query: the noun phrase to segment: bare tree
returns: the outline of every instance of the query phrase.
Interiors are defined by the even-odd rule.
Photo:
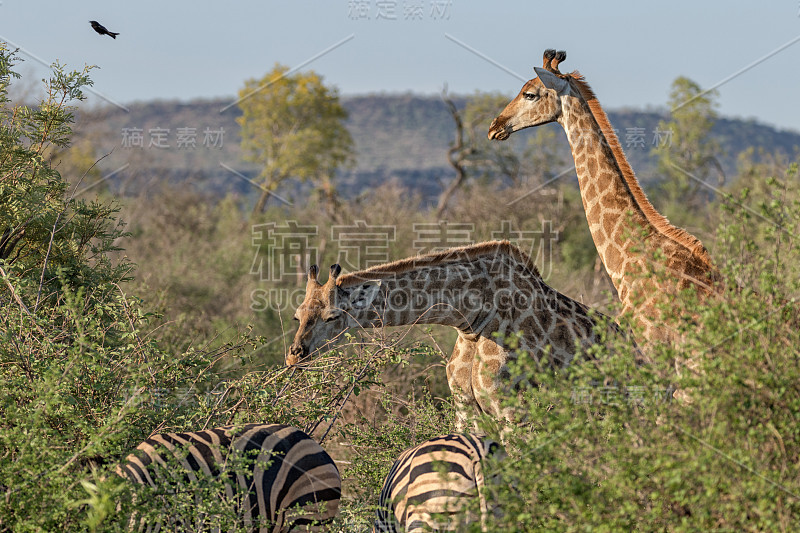
[[[458,188],[460,188],[466,179],[467,175],[465,165],[468,157],[475,154],[477,150],[472,142],[465,146],[464,137],[464,131],[463,122],[459,112],[453,101],[448,97],[446,86],[442,92],[442,99],[448,107],[456,126],[455,140],[449,149],[447,155],[448,162],[456,170],[456,176],[447,186],[442,192],[439,197],[436,214],[437,218],[441,218],[447,206],[448,201]]]
[[[492,179],[501,178],[507,179],[513,184],[518,184],[521,172],[521,164],[520,159],[511,146],[488,142],[485,134],[492,117],[504,104],[506,96],[489,94],[478,94],[469,99],[462,113],[449,96],[445,87],[442,92],[442,99],[447,106],[456,126],[455,137],[447,153],[448,162],[456,171],[456,177],[449,182],[440,195],[437,206],[437,217],[441,218],[447,209],[448,203],[457,190],[463,186],[469,178],[486,175]]]

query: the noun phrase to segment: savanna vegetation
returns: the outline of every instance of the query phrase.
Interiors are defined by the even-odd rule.
[[[252,422],[290,423],[314,435],[337,461],[344,479],[345,497],[335,531],[365,531],[370,525],[383,478],[400,450],[453,429],[454,415],[443,368],[456,336],[439,327],[352,332],[344,343],[300,369],[284,366],[294,308],[303,298],[307,265],[339,263],[348,271],[442,247],[507,237],[532,255],[550,286],[602,311],[615,314],[615,297],[591,241],[576,184],[558,174],[569,164],[550,129],[527,134],[524,146],[489,144],[484,130],[508,98],[481,94],[453,107],[451,163],[462,181],[434,201],[389,180],[356,197],[338,193],[337,176],[358,155],[341,129],[346,117],[335,91],[314,74],[285,76],[285,68],[244,85],[241,96],[272,79],[279,110],[267,98],[242,111],[242,153],[263,167],[254,194],[222,197],[168,181],[127,196],[101,184],[96,161],[105,156],[85,141],[72,144],[76,109],[90,80],[90,69],[74,72],[56,64],[40,102],[12,102],[8,95],[17,80],[15,54],[3,45],[0,49],[0,461],[0,531],[125,531],[132,511],[158,518],[157,495],[115,476],[114,467],[134,446],[153,433]],[[800,199],[796,153],[744,151],[734,174],[719,172],[720,145],[710,134],[715,117],[715,96],[683,77],[673,83],[671,114],[658,128],[672,131],[671,142],[656,146],[662,179],[647,191],[657,208],[702,239],[726,279],[726,298],[696,306],[697,322],[685,323],[681,345],[659,347],[650,366],[632,367],[630,346],[593,350],[592,361],[558,372],[537,368],[521,353],[519,365],[538,384],[510,400],[530,413],[527,423],[504,436],[510,459],[493,466],[496,476],[486,492],[504,508],[490,523],[490,531],[666,530],[795,531],[800,521],[800,379],[798,327]],[[291,94],[303,96],[302,108],[325,116],[321,129],[290,137],[286,160],[262,149],[300,126],[264,130],[262,113],[306,123],[291,109]],[[226,531],[235,531],[232,513],[216,500],[197,506],[191,498],[177,502],[170,514],[202,518]],[[272,198],[276,182],[306,179],[306,200]],[[688,353],[699,363],[694,373],[679,370]],[[671,399],[675,388],[691,391],[691,403]],[[484,432],[499,434],[497,420],[479,420]],[[337,144],[319,137],[328,130],[342,133]]]

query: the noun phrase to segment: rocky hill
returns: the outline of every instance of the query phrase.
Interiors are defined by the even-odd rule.
[[[164,180],[176,182],[190,181],[200,188],[221,194],[234,191],[247,194],[254,187],[247,180],[256,176],[258,169],[242,160],[239,146],[238,107],[228,99],[185,102],[155,101],[130,104],[126,110],[110,107],[80,110],[78,122],[79,138],[89,139],[101,155],[111,152],[100,164],[104,175],[115,173],[109,180],[118,191],[125,194]],[[348,126],[357,148],[357,166],[340,176],[340,187],[346,195],[356,194],[377,184],[394,178],[432,200],[454,174],[446,159],[446,152],[454,136],[454,122],[441,98],[411,94],[393,95],[376,95],[343,97],[342,102],[349,113]],[[734,174],[737,156],[749,147],[794,154],[800,146],[800,132],[782,131],[751,120],[720,118],[712,129],[723,149],[720,159],[727,175]],[[650,111],[612,110],[608,113],[632,165],[643,182],[657,180],[651,148],[658,139],[657,124],[665,115]],[[569,156],[566,138],[558,125],[548,125],[555,130],[567,161]],[[511,139],[521,144],[528,135],[522,132]],[[459,108],[464,106],[466,97],[453,98]]]

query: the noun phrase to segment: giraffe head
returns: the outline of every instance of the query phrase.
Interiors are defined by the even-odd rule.
[[[572,93],[568,75],[562,74],[558,69],[558,65],[566,59],[566,52],[549,49],[544,52],[543,67],[534,69],[538,77],[526,82],[519,93],[492,122],[488,135],[489,139],[505,140],[513,133],[522,129],[552,122],[558,120],[562,112],[560,97]]]
[[[318,269],[316,265],[311,266],[308,273],[305,298],[292,317],[299,323],[297,332],[286,359],[287,366],[295,365],[304,358],[334,344],[344,331],[360,324],[354,317],[354,313],[368,307],[374,298],[381,282],[369,282],[344,289],[336,282],[342,269],[338,264],[331,265],[329,278],[325,284],[321,284],[317,281]]]

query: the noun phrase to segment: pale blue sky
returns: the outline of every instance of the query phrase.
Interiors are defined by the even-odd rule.
[[[562,70],[580,69],[606,108],[664,106],[671,81],[678,75],[688,76],[705,88],[713,87],[765,56],[774,54],[719,86],[722,115],[747,118],[800,131],[800,19],[799,0],[628,2],[610,0],[546,2],[518,0],[483,2],[461,0],[273,1],[225,1],[149,0],[125,1],[1,0],[0,5],[0,38],[22,48],[26,62],[21,71],[42,77],[34,56],[49,63],[57,59],[73,68],[95,63],[95,90],[119,103],[159,98],[187,100],[198,97],[233,97],[246,78],[261,77],[278,61],[293,68],[339,44],[304,67],[319,72],[343,94],[415,92],[435,95],[446,82],[451,92],[463,94],[481,90],[516,94],[522,82],[478,53],[524,78],[531,78],[545,48],[567,49],[568,58]],[[87,23],[91,18],[122,34],[115,40],[95,34]]]

